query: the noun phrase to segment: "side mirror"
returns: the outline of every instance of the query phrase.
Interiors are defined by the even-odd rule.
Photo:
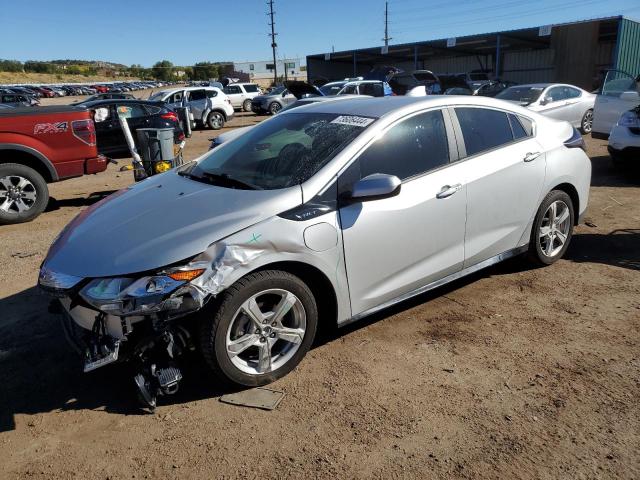
[[[636,91],[625,91],[620,95],[620,99],[626,101],[638,101],[640,98],[640,93]]]
[[[371,174],[355,183],[351,194],[350,199],[356,201],[366,201],[375,200],[392,197],[399,194],[401,187],[401,182],[399,178],[395,176],[386,174]]]
[[[539,103],[544,106],[545,105],[549,103],[550,103],[551,99],[550,97],[545,97],[541,99]]]
[[[284,91],[281,95],[283,98],[287,96],[288,92],[289,91]]]

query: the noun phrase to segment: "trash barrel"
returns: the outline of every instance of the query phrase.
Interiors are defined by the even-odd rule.
[[[143,128],[137,130],[138,144],[138,148],[142,161],[145,170],[149,176],[163,172],[175,166],[174,151],[174,132],[173,128],[161,128],[157,129],[151,128]]]
[[[190,107],[176,107],[175,110],[178,116],[181,129],[182,129],[186,137],[189,138],[192,136],[191,120]]]

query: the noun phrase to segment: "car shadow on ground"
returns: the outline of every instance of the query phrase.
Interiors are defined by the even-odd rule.
[[[565,255],[565,259],[580,263],[597,263],[635,270],[640,270],[640,229],[618,229],[606,234],[577,234],[572,237],[570,246]]]
[[[592,168],[592,178],[591,185],[594,187],[637,187],[640,183],[640,168],[631,165],[618,167],[614,166],[609,155],[604,155],[591,158]]]
[[[47,212],[58,210],[63,207],[83,207],[90,206],[99,201],[116,192],[116,190],[108,190],[106,191],[91,192],[88,196],[79,196],[75,198],[67,198],[59,200],[53,197],[50,197],[48,204],[45,210]]]
[[[35,287],[0,300],[0,373],[3,393],[0,397],[0,432],[15,429],[15,415],[30,415],[59,410],[97,410],[128,415],[146,414],[137,402],[132,371],[125,366],[115,365],[86,374],[82,372],[80,359],[67,344],[57,317],[48,313],[49,298]],[[608,234],[581,234],[574,237],[565,259],[575,262],[601,263],[636,270],[640,270],[640,229],[615,230]],[[326,326],[319,331],[313,348],[322,346],[379,321],[435,299],[443,297],[484,277],[515,274],[533,268],[521,258],[513,258],[406,301],[342,328]],[[215,397],[232,391],[219,385],[196,354],[181,363],[184,379],[177,394],[159,399],[159,405],[174,405]]]

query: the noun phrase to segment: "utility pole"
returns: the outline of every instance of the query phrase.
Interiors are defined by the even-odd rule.
[[[271,33],[270,35],[272,42],[271,44],[273,57],[274,75],[274,86],[277,82],[277,67],[276,50],[277,46],[276,39],[277,33],[275,33],[274,10],[273,11],[274,0],[270,0],[266,3],[270,6],[270,12],[266,15],[270,15],[270,21]]]
[[[386,47],[388,47],[388,43],[392,38],[393,37],[389,37],[388,30],[388,1],[386,1],[385,4],[385,34],[383,40]]]

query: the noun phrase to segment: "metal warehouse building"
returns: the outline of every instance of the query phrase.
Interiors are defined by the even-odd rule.
[[[458,73],[476,71],[490,72],[497,78],[521,83],[544,82],[561,82],[573,84],[589,90],[599,87],[603,71],[611,68],[625,71],[634,75],[640,74],[640,23],[620,16],[592,20],[452,38],[380,47],[312,55],[307,57],[308,80],[334,80],[365,75],[372,67],[387,65],[395,66],[408,71],[426,69],[438,73]]]

